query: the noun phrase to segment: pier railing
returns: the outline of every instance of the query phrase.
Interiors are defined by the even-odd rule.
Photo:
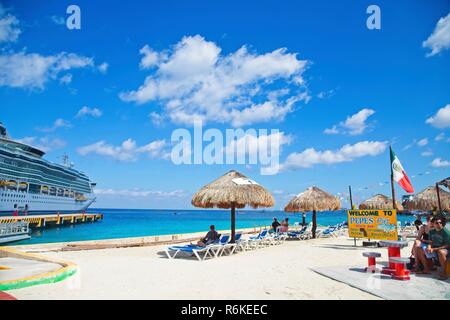
[[[94,222],[103,219],[103,214],[99,213],[69,213],[67,214],[47,214],[39,215],[17,216],[10,216],[0,217],[0,226],[10,223],[22,222],[27,223],[32,227],[41,228],[51,225],[73,224],[87,222]]]
[[[19,222],[15,222],[7,223],[0,224],[0,237],[4,237],[12,235],[27,233],[29,232],[29,222],[20,221]]]

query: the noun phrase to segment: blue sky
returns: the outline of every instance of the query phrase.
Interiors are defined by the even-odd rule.
[[[67,153],[77,169],[86,172],[97,184],[97,207],[172,208],[191,208],[190,198],[197,189],[231,169],[237,169],[273,191],[276,198],[276,209],[283,207],[291,197],[312,184],[345,198],[348,185],[352,185],[356,202],[376,193],[389,194],[389,144],[393,147],[417,191],[449,175],[450,161],[450,6],[448,1],[321,1],[153,1],[149,2],[97,1],[41,1],[31,6],[29,1],[0,1],[0,118],[12,137],[45,149],[49,160],[60,162],[62,153]],[[174,165],[169,158],[171,133],[178,128],[192,129],[191,120],[196,117],[203,119],[206,128],[279,129],[282,139],[280,162],[283,169],[277,175],[261,175],[258,165]],[[73,3],[81,8],[81,30],[70,30],[65,26],[66,10]],[[381,30],[369,30],[366,26],[367,6],[377,4],[381,10]],[[405,194],[398,186],[397,194]]]

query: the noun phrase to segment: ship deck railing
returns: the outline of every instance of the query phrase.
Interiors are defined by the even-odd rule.
[[[4,237],[12,235],[21,234],[25,234],[29,233],[29,223],[24,221],[20,221],[16,222],[4,223],[0,224],[0,237]]]

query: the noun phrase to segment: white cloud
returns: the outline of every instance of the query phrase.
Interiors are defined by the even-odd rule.
[[[92,58],[88,58],[71,53],[62,52],[55,55],[45,56],[34,53],[28,54],[23,51],[18,53],[7,53],[0,56],[0,86],[7,86],[17,88],[43,89],[47,81],[51,79],[56,79],[60,73],[68,70],[80,68],[92,67],[94,63]]]
[[[66,21],[63,16],[59,16],[53,15],[55,16],[51,16],[51,18],[52,22],[58,25],[66,25]]]
[[[60,139],[56,138],[42,137],[40,138],[32,136],[34,137],[25,137],[20,139],[16,139],[17,141],[34,147],[45,152],[47,152],[58,149],[63,148],[66,146],[66,142]]]
[[[56,119],[54,123],[51,127],[40,128],[36,128],[36,130],[43,132],[53,132],[57,130],[59,128],[68,128],[72,127],[71,123],[69,121],[59,118],[60,119]]]
[[[331,128],[325,129],[324,132],[326,134],[335,134],[344,133],[352,135],[359,135],[363,133],[369,126],[366,121],[369,117],[375,113],[375,111],[371,109],[365,108],[354,114],[348,117],[345,121],[341,122],[337,125],[335,125]]]
[[[83,106],[78,112],[75,117],[78,118],[88,115],[89,115],[95,118],[98,118],[102,116],[102,112],[100,109],[96,108],[90,108],[86,106]]]
[[[149,115],[150,119],[153,124],[157,126],[161,126],[162,125],[164,120],[164,116],[156,112],[151,112]]]
[[[121,145],[117,146],[110,145],[103,141],[99,141],[90,145],[79,147],[76,151],[81,155],[96,154],[109,157],[121,161],[137,161],[139,154],[147,154],[151,158],[160,158],[167,159],[171,155],[165,150],[166,144],[165,140],[157,140],[143,146],[138,146],[133,139],[130,138],[124,141],[123,141]]]
[[[441,133],[437,135],[434,140],[436,141],[440,141],[445,139],[445,134],[443,133]]]
[[[280,154],[283,146],[291,143],[292,137],[281,132],[277,132],[266,135],[262,133],[258,136],[247,133],[238,139],[232,141],[226,146],[224,150],[224,154],[235,154],[238,156],[245,156],[257,158],[261,152],[268,154],[267,151],[271,150],[272,152],[271,156],[276,156]]]
[[[306,93],[303,95],[289,99],[285,104],[281,104],[275,100],[265,102],[261,104],[254,104],[249,107],[245,108],[241,110],[235,109],[230,112],[231,123],[233,127],[240,127],[251,124],[255,123],[259,123],[271,121],[282,121],[288,113],[292,111],[294,105],[297,101],[304,100],[308,100],[309,98]]]
[[[317,97],[320,99],[324,99],[332,97],[336,93],[336,89],[332,89],[327,91],[322,91],[317,94]]]
[[[163,56],[159,53],[150,48],[147,44],[138,52],[143,55],[142,60],[141,58],[140,65],[141,69],[148,69],[152,67],[157,66]]]
[[[431,49],[431,52],[428,53],[427,56],[433,56],[450,47],[450,13],[445,17],[440,18],[432,34],[428,38],[428,39],[423,42],[422,45],[425,48]]]
[[[417,145],[420,147],[426,146],[428,143],[428,139],[426,138],[422,138],[424,139],[419,139],[421,140],[417,141]]]
[[[433,155],[433,152],[429,150],[427,151],[425,151],[421,153],[421,156],[428,157]]]
[[[440,158],[436,158],[431,162],[431,166],[438,168],[445,168],[450,166],[450,161],[444,160]]]
[[[5,10],[0,2],[0,43],[5,42],[15,42],[18,38],[21,32],[19,25],[19,20],[14,16],[10,14],[7,14]]]
[[[307,149],[299,153],[290,153],[281,167],[286,170],[292,169],[310,168],[315,165],[322,164],[328,165],[346,162],[350,162],[358,158],[368,156],[375,156],[384,152],[387,147],[387,142],[373,141],[363,141],[352,145],[348,144],[335,151],[332,150],[318,151],[313,148]]]
[[[70,84],[72,80],[73,75],[69,73],[70,74],[66,74],[59,79],[60,83],[65,84]]]
[[[426,123],[432,125],[432,126],[437,128],[442,129],[450,127],[450,104],[448,104],[444,107],[440,108],[436,114],[426,120]]]
[[[221,53],[222,49],[212,42],[206,40],[197,34],[196,36],[185,37],[170,50],[157,52],[147,46],[143,47],[140,52],[143,56],[140,65],[141,69],[146,69],[150,74],[137,90],[120,93],[120,98],[125,101],[141,104],[155,101],[161,104],[168,118],[175,123],[192,124],[193,119],[214,122],[228,122],[235,126],[242,126],[251,123],[281,120],[287,113],[292,111],[295,102],[308,100],[302,76],[308,61],[298,59],[296,54],[288,52],[284,47],[262,55],[250,52],[245,45],[235,52],[225,55]],[[273,95],[276,84],[285,86],[289,83],[291,91],[287,94]]]
[[[123,189],[119,190],[115,189],[94,189],[94,194],[102,196],[107,196],[131,198],[138,198],[145,197],[143,198],[152,197],[162,198],[169,197],[167,198],[180,197],[184,197],[188,195],[184,190],[164,191],[143,190],[138,188],[132,189]]]
[[[109,67],[109,64],[105,62],[101,63],[103,64],[98,65],[98,67],[97,67],[100,72],[104,74],[106,73]]]
[[[332,135],[339,134],[340,132],[337,127],[338,126],[334,125],[333,126],[332,128],[328,128],[324,130],[324,133],[327,134]]]

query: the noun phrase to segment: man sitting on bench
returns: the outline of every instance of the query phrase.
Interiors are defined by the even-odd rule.
[[[430,243],[428,244],[423,244],[422,247],[423,250],[416,250],[418,256],[416,257],[423,266],[423,271],[417,270],[416,269],[416,273],[430,274],[429,259],[438,259],[441,267],[441,271],[439,275],[439,280],[447,280],[446,269],[445,271],[447,261],[448,253],[450,246],[450,234],[449,230],[445,228],[446,220],[444,216],[438,215],[431,220],[432,224],[434,225],[434,229],[429,231]]]

